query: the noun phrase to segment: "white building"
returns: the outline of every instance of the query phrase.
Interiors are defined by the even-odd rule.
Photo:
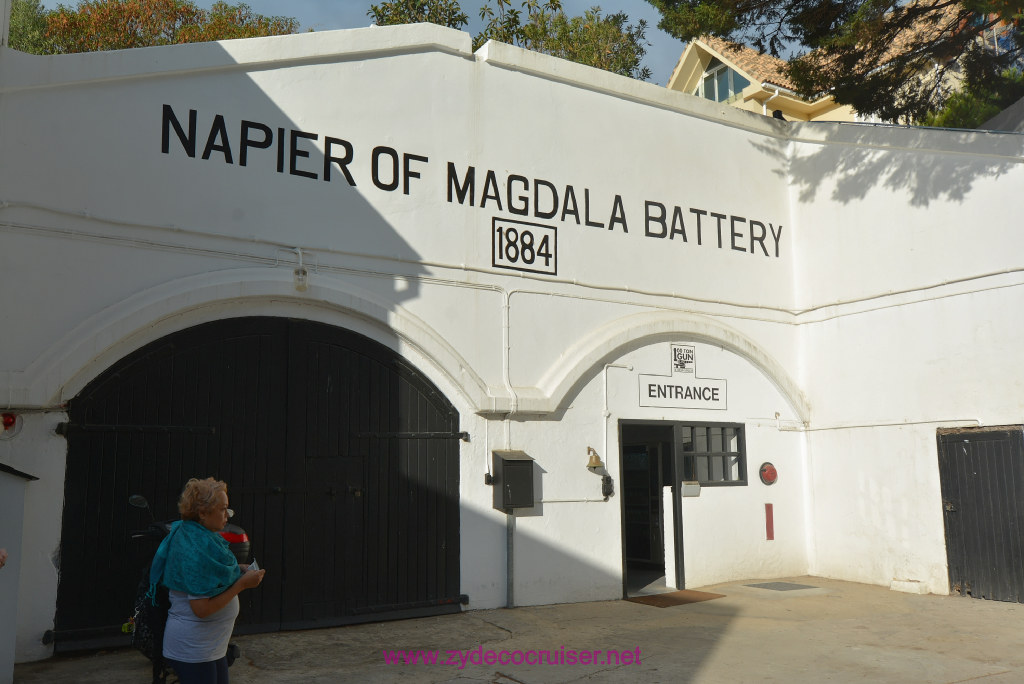
[[[1016,516],[975,517],[977,501],[1011,501],[1021,476],[966,477],[979,495],[956,495],[956,464],[1001,444],[1014,453],[998,463],[1020,469],[1024,375],[1015,359],[1024,331],[1014,314],[1024,302],[1020,235],[1007,207],[1024,187],[1024,136],[781,121],[493,42],[473,54],[470,35],[426,24],[56,57],[0,51],[0,405],[14,422],[0,441],[0,463],[27,476],[18,563],[17,660],[42,659],[57,649],[107,642],[123,620],[148,551],[126,538],[149,520],[126,499],[141,492],[168,518],[185,478],[212,475],[228,481],[231,502],[268,577],[243,610],[242,630],[313,626],[467,609],[620,598],[651,568],[682,587],[808,574],[942,594],[952,589],[1016,601],[1016,586],[972,571],[988,551],[959,546],[963,519],[994,541],[1009,578],[1020,566]],[[535,505],[496,511],[495,451],[525,452],[534,492],[511,488]],[[766,462],[779,474],[771,486],[758,476]],[[604,466],[587,469],[593,451]]]

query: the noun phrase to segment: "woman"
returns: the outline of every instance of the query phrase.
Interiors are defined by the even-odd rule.
[[[211,478],[200,480],[193,478],[186,483],[178,504],[182,519],[172,524],[169,534],[161,543],[154,558],[150,574],[151,594],[159,583],[169,588],[170,605],[163,644],[163,657],[177,674],[182,684],[225,684],[229,681],[227,657],[227,648],[239,610],[238,593],[259,586],[266,570],[248,570],[248,566],[240,566],[224,538],[219,534],[231,516],[225,483]]]

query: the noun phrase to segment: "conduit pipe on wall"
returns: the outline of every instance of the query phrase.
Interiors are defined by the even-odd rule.
[[[506,437],[505,447],[511,450],[510,425],[510,419],[518,413],[518,396],[511,382],[510,373],[511,354],[510,305],[511,296],[516,291],[510,291],[503,288],[498,288],[503,297],[502,314],[502,369],[503,381],[510,400],[510,411],[505,415]]]
[[[518,412],[518,399],[510,380],[510,337],[508,321],[511,295],[519,293],[591,301],[633,305],[647,309],[727,318],[799,325],[804,322],[762,315],[748,315],[735,312],[709,312],[687,306],[679,306],[630,298],[620,299],[585,294],[532,290],[507,291],[499,286],[440,277],[405,274],[406,279],[434,285],[495,292],[506,298],[502,370],[505,382]],[[571,283],[582,288],[622,292],[740,308],[757,308],[763,312],[771,312],[796,316],[839,306],[917,293],[941,287],[1003,276],[1024,274],[1024,267],[1014,267],[898,290],[824,304],[800,310],[681,296],[675,292],[658,292],[581,282],[575,279],[535,278],[527,274],[520,274],[521,278],[552,283]],[[282,264],[279,257],[219,249],[200,248],[127,236],[107,235],[78,230],[0,221],[0,230],[36,232],[76,239],[106,241],[138,247],[261,263],[273,267]],[[493,273],[487,269],[392,257],[381,257],[341,251],[328,248],[321,251],[338,256],[349,256],[470,272]],[[373,278],[395,279],[395,273],[337,265],[321,265],[318,258],[317,270]],[[998,289],[1024,286],[1024,281],[977,286],[969,290],[937,294],[929,300],[967,295]],[[872,307],[846,313],[829,313],[806,323],[831,320],[876,310],[915,304],[911,302],[884,302]],[[248,240],[228,236],[225,240],[283,247],[270,241]],[[140,227],[154,227],[140,224],[114,221],[119,224]],[[50,210],[55,213],[78,216],[73,212]],[[18,206],[46,208],[26,203],[17,203]],[[15,206],[10,202],[0,202],[0,207]],[[282,248],[292,252],[295,246]],[[155,226],[169,231],[173,228]],[[182,229],[183,233],[198,233]]]
[[[613,368],[624,369],[631,372],[634,366],[627,364],[620,364],[610,363],[604,365],[603,372],[603,440],[604,457],[606,462],[610,462],[608,454],[608,420],[611,414],[608,405],[608,369]]]
[[[171,251],[189,254],[261,263],[276,266],[280,264],[280,258],[230,250],[196,247],[135,237],[105,235],[81,230],[9,222],[0,224],[0,228],[6,228],[64,236],[69,238],[123,243],[129,246]],[[122,227],[152,229],[208,239],[212,238],[273,247],[280,250],[293,251],[294,245],[264,239],[217,235],[171,225],[143,224],[96,216],[85,212],[66,211],[32,203],[0,201],[0,209],[10,207],[25,207]],[[606,285],[571,279],[564,279],[520,273],[521,279],[573,285],[588,289],[686,300],[697,303],[726,306],[793,315],[792,310],[760,304],[743,304],[723,300],[686,297],[675,292],[643,290],[627,287]],[[493,269],[393,256],[383,256],[343,250],[322,248],[319,252],[341,256],[474,273],[493,274]],[[406,276],[421,282],[476,289],[486,289],[504,293],[504,288],[430,276],[413,275]],[[372,277],[393,278],[395,273],[318,264],[318,270]],[[781,322],[764,316],[741,316],[736,317],[768,322]],[[603,298],[573,295],[582,300],[609,301]],[[632,301],[627,303],[650,307],[650,304]],[[539,292],[556,296],[573,296]],[[843,302],[837,302],[825,306],[833,306]]]
[[[608,405],[608,368],[618,368],[633,371],[633,366],[628,364],[620,364],[610,363],[604,365],[603,372],[603,409],[604,431],[604,437],[603,446],[605,458],[608,458],[608,441],[607,437],[608,431],[607,427],[608,419],[611,415]]]
[[[420,282],[453,287],[492,291],[503,296],[503,327],[502,364],[503,381],[509,395],[511,412],[506,413],[506,444],[510,444],[510,418],[518,414],[519,401],[510,377],[510,301],[513,294],[522,293],[600,302],[625,303],[649,309],[750,320],[801,325],[802,321],[784,320],[763,315],[745,315],[737,313],[710,313],[685,307],[676,307],[630,298],[626,301],[605,297],[544,291],[518,290],[509,291],[499,286],[436,277],[407,274],[407,278]],[[833,307],[922,292],[936,288],[1006,275],[1022,275],[1024,268],[1014,267],[898,290],[824,304],[799,310],[771,306],[686,297],[674,292],[659,292],[547,277],[536,277],[522,273],[518,274],[524,279],[566,284],[597,290],[624,292],[636,295],[668,298],[797,316]],[[5,222],[0,222],[0,230],[7,229],[46,233],[77,239],[117,242],[132,246],[263,263],[272,266],[280,265],[280,258],[228,250],[203,248],[126,236],[106,235],[73,229]],[[467,272],[494,273],[489,269],[394,257],[385,257],[325,248],[324,253],[390,262],[405,263]],[[293,251],[296,247],[265,240],[244,239],[232,236],[216,236],[171,226],[156,226],[112,220],[110,224],[165,230],[234,242],[268,245]],[[318,263],[317,270],[371,277],[393,279],[396,273],[334,265],[323,266]],[[70,212],[28,203],[15,203],[0,200],[0,208],[22,206],[98,221],[105,220],[80,212]],[[965,295],[996,289],[1024,286],[1024,281],[1005,284],[987,285],[963,292],[943,293],[932,299]],[[832,313],[810,322],[818,322],[890,307],[908,305],[916,302],[894,302],[844,314]],[[841,426],[824,429],[846,429]]]
[[[900,421],[857,424],[840,424],[817,427],[810,427],[803,425],[779,425],[777,429],[783,432],[809,432],[888,427],[937,424],[950,427],[977,427],[982,423],[977,419],[939,419],[937,420]]]
[[[511,608],[515,607],[514,598],[514,545],[515,517],[514,512],[508,512],[506,516],[506,566],[507,588],[506,607]]]
[[[406,278],[439,286],[490,291],[503,296],[503,337],[501,366],[504,384],[509,395],[511,412],[505,412],[506,444],[510,444],[510,419],[519,413],[518,395],[510,379],[510,302],[513,294],[530,294],[587,301],[623,303],[654,310],[800,325],[801,321],[788,321],[762,316],[750,316],[733,313],[714,313],[630,298],[623,300],[584,294],[520,289],[508,291],[499,286],[438,277],[407,274]],[[79,239],[117,242],[132,246],[259,262],[273,267],[281,264],[281,258],[216,249],[188,247],[178,244],[157,242],[126,236],[115,236],[84,232],[74,229],[46,227],[0,222],[0,231],[8,229],[45,233]],[[930,284],[817,306],[800,311],[762,306],[763,311],[777,311],[797,315],[836,306],[925,291],[946,285],[961,284],[981,279],[1024,274],[1024,267],[1014,267]],[[339,265],[322,266],[317,259],[317,270],[378,278],[395,279],[396,273],[353,268]],[[963,296],[991,290],[1024,286],[1023,281],[977,286],[969,290],[936,294],[927,301],[950,297]],[[885,308],[908,306],[916,302],[882,302],[872,307],[846,313],[832,313],[822,316],[819,320],[831,320]],[[675,293],[644,293],[626,288],[594,285],[572,280],[578,287],[622,291],[700,301],[679,296]],[[424,261],[416,263],[422,266],[432,265],[464,271],[487,271],[464,266],[457,267]],[[372,257],[377,260],[403,262],[411,260]],[[547,282],[571,282],[548,278],[538,279]],[[718,301],[724,305],[742,307],[746,305]],[[326,253],[347,254],[337,250],[325,249]],[[821,429],[847,429],[847,426],[835,426]],[[784,428],[789,431],[801,431],[802,427]],[[13,407],[13,398],[8,396],[8,405]],[[0,206],[11,206],[11,202],[0,202]],[[290,252],[297,248],[290,246],[285,249]]]
[[[520,273],[522,279],[572,285],[593,290],[681,300],[697,304],[716,305],[774,313],[791,317],[797,317],[831,308],[883,299],[899,295],[910,295],[942,287],[961,284],[1000,276],[1024,273],[1024,267],[1014,267],[956,278],[899,290],[892,290],[851,299],[839,300],[802,309],[793,309],[757,303],[744,303],[717,299],[686,296],[674,291],[656,291],[586,282],[575,279],[563,279]],[[280,259],[235,251],[193,247],[133,237],[103,235],[82,231],[8,222],[0,223],[0,227],[43,232],[75,238],[120,242],[133,246],[277,265]],[[142,224],[98,217],[82,212],[71,212],[29,203],[0,201],[0,208],[20,206],[122,226],[172,231],[176,233],[272,246],[292,251],[294,246],[272,241],[215,235],[178,227]],[[367,259],[466,272],[493,274],[493,269],[369,254],[322,248],[321,252]],[[430,276],[412,275],[405,276],[416,281],[458,287],[505,292],[503,288]],[[317,271],[355,274],[370,277],[394,278],[395,273],[318,264]],[[775,323],[791,323],[802,326],[803,321],[782,320],[762,315],[728,313],[718,315],[730,318]],[[625,303],[643,307],[700,314],[708,313],[687,308],[677,308],[632,300]],[[604,298],[548,292],[536,292],[547,295],[593,301],[615,301]],[[951,296],[1022,285],[1015,283],[955,293]],[[840,318],[843,314],[832,314],[806,323],[814,323]],[[851,313],[865,313],[867,309]],[[889,308],[888,304],[878,308]]]

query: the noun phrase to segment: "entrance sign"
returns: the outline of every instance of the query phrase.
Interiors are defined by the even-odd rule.
[[[671,345],[671,375],[639,375],[639,406],[687,409],[710,409],[725,410],[727,406],[727,382],[723,379],[705,379],[696,376],[695,346],[689,345]]]

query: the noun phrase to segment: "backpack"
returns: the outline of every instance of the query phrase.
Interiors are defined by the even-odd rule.
[[[149,567],[147,566],[139,583],[131,617],[122,629],[131,634],[131,644],[151,661],[153,669],[153,684],[165,684],[171,672],[163,658],[163,639],[170,603],[167,587],[157,584],[155,600],[147,596],[150,587],[149,578]]]

